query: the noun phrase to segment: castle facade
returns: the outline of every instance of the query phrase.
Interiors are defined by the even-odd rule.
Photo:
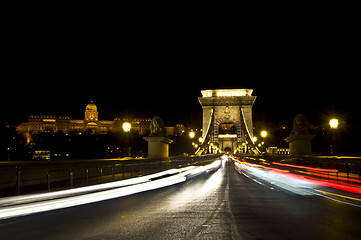
[[[150,126],[151,118],[143,118],[121,119],[117,118],[113,120],[98,120],[98,109],[92,100],[90,103],[86,106],[84,114],[84,119],[78,120],[71,119],[67,116],[41,115],[30,115],[27,122],[22,123],[16,127],[17,132],[24,136],[26,138],[28,145],[31,141],[32,135],[41,132],[51,132],[53,133],[62,132],[66,134],[70,133],[79,134],[87,133],[92,134],[105,134],[109,132],[117,132],[122,131],[122,126],[124,122],[130,122],[132,129],[143,135],[150,130]]]

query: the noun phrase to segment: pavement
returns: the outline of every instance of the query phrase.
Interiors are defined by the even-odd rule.
[[[150,239],[360,239],[361,233],[360,221],[361,207],[357,204],[352,204],[320,195],[310,194],[289,190],[238,172],[231,161],[223,161],[222,165],[217,171],[210,171],[191,178],[184,182],[171,186],[114,199],[73,207],[8,219],[0,220],[0,233],[1,239]]]

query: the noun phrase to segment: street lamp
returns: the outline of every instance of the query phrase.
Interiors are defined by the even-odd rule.
[[[131,128],[131,124],[127,122],[124,122],[122,126],[124,131],[125,132],[129,132]]]
[[[8,161],[10,161],[10,148],[9,147],[7,148],[8,152]]]
[[[261,137],[265,138],[266,136],[267,138],[268,132],[264,130],[263,130],[260,132]]]
[[[268,136],[268,132],[266,130],[262,130],[260,133],[260,134],[262,138],[266,138]],[[262,144],[258,146],[261,148],[262,146],[264,150],[265,149],[267,148],[263,145],[265,144],[263,140],[261,143]]]
[[[329,120],[329,124],[332,131],[332,144],[330,145],[331,149],[331,155],[337,155],[339,153],[339,149],[337,144],[336,143],[336,129],[337,129],[339,124],[339,120],[335,118],[333,118]]]
[[[334,119],[330,119],[329,122],[329,124],[332,130],[333,129],[337,129],[338,127],[339,122],[338,119],[332,118]]]
[[[124,122],[122,126],[126,136],[125,137],[126,152],[126,156],[131,156],[131,148],[129,142],[129,133],[131,128],[131,124],[128,122]]]
[[[189,136],[190,138],[194,138],[195,136],[195,132],[191,131],[190,133],[189,131]]]

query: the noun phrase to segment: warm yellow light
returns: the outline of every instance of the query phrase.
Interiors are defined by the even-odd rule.
[[[263,132],[262,130],[260,134],[262,135],[260,136],[264,138],[267,137],[268,134],[267,131],[263,130]]]
[[[334,119],[330,119],[329,124],[332,129],[334,129],[338,128],[339,121],[337,120],[339,119],[332,118]]]
[[[195,136],[195,132],[191,131],[189,134],[190,139],[191,138],[194,138]]]
[[[255,136],[252,138],[253,142],[257,142],[257,140],[258,140],[256,136]]]
[[[124,122],[122,126],[124,131],[125,132],[129,132],[131,128],[131,124],[127,122]]]
[[[203,142],[203,138],[201,137],[198,139],[201,144]]]

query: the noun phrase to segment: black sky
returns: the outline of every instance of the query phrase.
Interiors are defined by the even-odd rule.
[[[110,120],[120,116],[133,116],[150,117],[160,114],[168,124],[183,123],[192,127],[201,125],[201,108],[197,100],[201,89],[232,88],[252,88],[257,98],[254,107],[254,121],[291,121],[296,113],[304,113],[313,121],[323,121],[329,117],[336,116],[354,124],[359,124],[360,115],[359,111],[360,49],[357,34],[349,25],[321,22],[316,23],[298,21],[272,25],[266,22],[241,23],[231,26],[204,22],[197,24],[179,21],[175,23],[155,22],[137,22],[133,20],[116,22],[96,21],[84,18],[66,22],[63,18],[47,21],[37,17],[34,21],[25,21],[13,22],[6,31],[6,42],[3,46],[4,64],[2,94],[2,121],[19,122],[26,120],[29,114],[45,114],[68,115],[74,119],[81,119],[86,105],[92,98],[98,106],[99,118]]]

